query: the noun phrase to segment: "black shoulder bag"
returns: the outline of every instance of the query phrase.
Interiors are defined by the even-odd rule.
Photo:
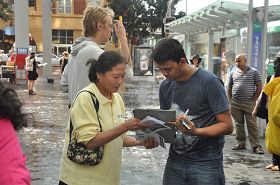
[[[256,116],[263,119],[268,119],[268,110],[266,104],[267,106],[267,96],[263,91],[261,94],[261,98],[259,106],[257,108]],[[272,76],[268,76],[266,80],[266,84],[267,83],[270,81],[271,77]]]
[[[99,146],[91,150],[86,147],[86,144],[79,142],[78,143],[75,137],[71,139],[72,135],[73,127],[72,122],[70,116],[70,130],[69,143],[67,153],[67,157],[72,161],[79,164],[93,166],[97,165],[101,162],[104,149],[104,147],[103,146]],[[102,129],[99,118],[98,113],[99,108],[99,104],[98,100],[95,95],[91,92],[86,90],[82,91],[80,91],[80,92],[77,96],[82,92],[87,92],[91,94],[92,101],[97,114],[98,121],[99,123],[100,129],[102,132]]]

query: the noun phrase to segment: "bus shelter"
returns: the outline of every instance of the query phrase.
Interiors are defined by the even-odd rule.
[[[214,73],[222,79],[227,84],[228,75],[232,66],[234,65],[235,55],[238,53],[247,53],[247,61],[249,65],[261,71],[263,83],[266,76],[266,62],[269,57],[274,58],[277,53],[280,49],[280,41],[279,36],[276,37],[271,41],[277,43],[272,48],[274,54],[266,52],[271,50],[267,46],[268,34],[278,34],[276,29],[277,27],[272,30],[267,28],[268,22],[276,21],[280,20],[280,6],[268,6],[268,0],[264,0],[264,6],[260,7],[253,7],[253,0],[249,0],[249,4],[237,3],[219,0],[191,14],[171,22],[165,24],[165,30],[170,36],[179,40],[184,47],[188,58],[196,54],[201,55],[204,59],[204,68]],[[258,122],[259,128],[259,135],[264,137],[265,127],[266,127],[265,123],[259,120]]]
[[[204,67],[213,72],[224,80],[226,80],[226,76],[228,69],[234,61],[234,55],[237,53],[247,53],[247,59],[249,64],[258,69],[265,77],[265,66],[264,62],[267,58],[267,22],[280,20],[280,6],[268,6],[268,0],[265,0],[263,7],[253,7],[253,1],[250,0],[249,4],[231,2],[219,0],[191,14],[166,24],[165,25],[165,31],[173,37],[178,39],[185,47],[188,58],[196,54],[204,54]],[[203,50],[200,46],[203,41],[205,46]]]

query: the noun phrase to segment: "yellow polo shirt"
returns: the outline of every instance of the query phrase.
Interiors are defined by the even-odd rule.
[[[65,183],[71,185],[118,185],[120,182],[120,173],[122,153],[124,134],[115,139],[104,146],[104,151],[101,163],[95,166],[90,166],[77,164],[69,160],[66,155],[69,141],[69,121],[65,133],[65,142],[61,160],[60,174],[59,179]],[[82,92],[76,99],[73,106],[70,111],[70,115],[72,122],[74,135],[79,142],[87,142],[96,136],[96,135],[100,130],[96,112],[93,105],[92,99],[90,94],[86,92]],[[118,93],[114,93],[111,101],[102,95],[94,83],[83,89],[93,92],[99,101],[99,107],[98,114],[103,131],[111,129],[124,122],[125,107],[122,98]]]

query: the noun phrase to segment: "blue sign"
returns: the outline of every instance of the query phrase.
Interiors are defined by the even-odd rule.
[[[27,55],[28,53],[28,48],[17,48],[16,52],[17,51],[16,53],[18,54],[22,54]]]
[[[261,57],[262,49],[262,32],[261,30],[262,26],[260,22],[253,22],[253,30],[252,47],[252,62],[251,60],[252,65],[251,66],[255,68],[260,72],[262,71],[262,55]]]

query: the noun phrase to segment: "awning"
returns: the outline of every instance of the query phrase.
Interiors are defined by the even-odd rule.
[[[227,29],[227,30],[245,27],[247,26],[248,16],[248,4],[239,3],[224,1],[217,1],[212,4],[207,6],[208,7],[203,8],[198,11],[171,22],[165,25],[165,29],[173,33],[180,33],[188,35],[200,33],[205,33],[211,31],[220,31],[223,29]],[[270,6],[268,9],[268,21],[273,21],[280,20],[280,6]],[[256,7],[256,11],[263,10],[264,7]]]
[[[15,35],[15,27],[13,26],[6,26],[4,29],[5,36],[6,35]]]

